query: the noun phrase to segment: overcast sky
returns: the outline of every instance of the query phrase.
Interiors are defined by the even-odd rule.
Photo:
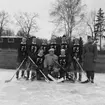
[[[13,14],[21,11],[24,12],[34,12],[38,13],[40,17],[39,18],[38,24],[40,28],[40,30],[38,33],[34,34],[39,37],[47,38],[49,39],[51,35],[53,28],[51,27],[53,27],[52,23],[48,22],[50,21],[49,12],[50,7],[51,9],[51,3],[55,1],[56,0],[0,0],[0,11],[3,10],[7,11],[8,12],[12,15],[15,15]],[[86,4],[89,11],[92,10],[97,10],[101,7],[105,12],[105,0],[82,0],[83,3]],[[15,29],[16,31],[16,28]]]

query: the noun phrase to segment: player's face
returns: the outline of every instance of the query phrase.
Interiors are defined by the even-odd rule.
[[[64,43],[66,41],[66,37],[63,37],[62,40]]]
[[[36,43],[36,38],[34,38],[33,37],[32,42]]]
[[[75,44],[79,44],[79,40],[77,39],[75,39]]]
[[[47,44],[47,41],[45,40],[42,41],[44,42],[42,43]]]
[[[65,55],[65,51],[61,51],[61,55]]]
[[[92,38],[88,38],[88,42],[92,42]]]
[[[23,38],[22,41],[24,43],[26,43],[26,38]]]
[[[55,42],[55,39],[53,39],[55,38],[51,39],[51,43]]]
[[[39,52],[42,56],[43,54],[43,50],[40,50]]]
[[[45,40],[43,40],[43,43],[45,43]]]
[[[50,51],[49,54],[52,55],[54,54],[54,51]]]

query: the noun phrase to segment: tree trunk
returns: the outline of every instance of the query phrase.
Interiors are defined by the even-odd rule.
[[[70,40],[72,37],[72,27],[70,30]]]
[[[69,25],[68,23],[68,35],[71,41],[72,33],[72,29]]]
[[[101,34],[100,36],[100,52],[102,50],[101,45],[101,41],[102,43],[101,38]]]
[[[0,28],[0,36],[2,36],[2,32],[3,32],[2,28]]]

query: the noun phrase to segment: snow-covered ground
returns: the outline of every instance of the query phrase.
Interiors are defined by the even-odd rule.
[[[105,105],[105,74],[96,74],[95,79],[95,84],[88,83],[88,84],[73,83],[67,82],[63,83],[59,83],[59,84],[51,82],[52,83],[47,83],[43,81],[32,81],[34,82],[22,80],[17,81],[15,78],[9,83],[5,83],[5,80],[7,80],[11,78],[15,71],[9,70],[0,70],[0,105]]]

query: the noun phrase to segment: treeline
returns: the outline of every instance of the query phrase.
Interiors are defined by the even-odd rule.
[[[97,40],[98,38],[100,45],[100,50],[102,50],[102,39],[105,38],[105,20],[104,11],[100,8],[97,12],[93,11],[89,12],[90,13],[86,12],[86,5],[82,5],[81,0],[56,0],[52,6],[49,14],[51,18],[51,22],[55,25],[55,29],[54,32],[51,33],[55,35],[59,34],[58,35],[62,32],[67,35],[70,39],[75,36],[84,37],[88,35],[92,36],[94,40]],[[36,35],[34,34],[39,31],[40,27],[37,23],[37,20],[40,16],[36,13],[21,12],[14,15],[12,19],[8,12],[2,11],[0,11],[0,36],[8,36],[15,35],[14,29],[9,28],[11,25],[17,28],[18,31],[17,31],[16,35],[21,36],[28,38],[32,35]],[[60,42],[60,37],[59,37],[56,39],[59,44]],[[41,38],[40,40],[42,40]],[[39,41],[39,38],[38,39]]]

